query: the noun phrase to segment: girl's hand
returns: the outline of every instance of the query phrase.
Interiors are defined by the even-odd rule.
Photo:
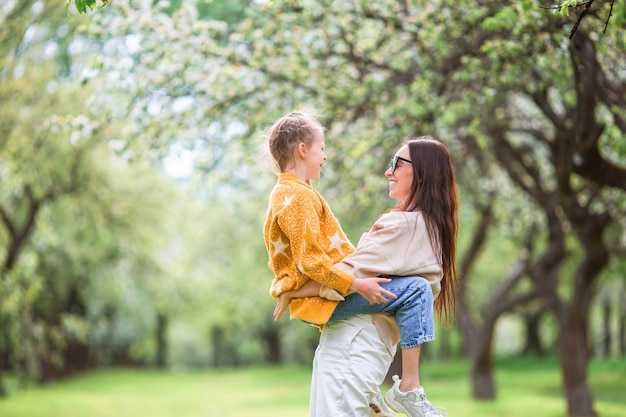
[[[282,315],[287,309],[291,298],[286,294],[288,293],[282,293],[279,297],[277,303],[277,304],[273,313],[274,319],[274,321],[278,321]]]
[[[373,277],[375,278],[356,278],[353,282],[350,288],[350,292],[357,292],[367,300],[371,304],[387,303],[390,299],[397,299],[396,295],[385,289],[379,284],[389,282],[392,280],[388,278]]]

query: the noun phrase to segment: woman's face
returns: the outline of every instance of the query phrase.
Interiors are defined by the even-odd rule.
[[[385,172],[385,176],[389,179],[389,197],[397,199],[402,203],[405,203],[410,194],[411,187],[413,183],[413,168],[410,161],[410,154],[408,145],[404,145],[399,149],[394,158],[395,162],[395,170],[391,167]]]

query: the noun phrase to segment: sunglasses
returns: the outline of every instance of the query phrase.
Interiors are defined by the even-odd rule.
[[[412,163],[412,161],[396,155],[391,160],[391,169],[392,173],[394,173],[397,167],[397,164],[399,160],[407,163]]]

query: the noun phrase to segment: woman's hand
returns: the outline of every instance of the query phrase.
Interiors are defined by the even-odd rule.
[[[356,292],[365,298],[371,304],[387,303],[390,299],[397,299],[396,295],[389,291],[384,289],[380,284],[389,282],[392,280],[388,278],[372,277],[374,278],[355,278],[355,279],[350,287],[349,292]]]

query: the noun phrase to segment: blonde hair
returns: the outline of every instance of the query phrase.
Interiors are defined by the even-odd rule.
[[[288,165],[294,158],[294,151],[299,143],[304,143],[308,146],[310,146],[315,136],[316,131],[324,133],[324,128],[318,120],[309,112],[302,110],[295,110],[275,121],[269,130],[268,139],[269,151],[274,161],[275,169],[278,173],[284,172]]]

